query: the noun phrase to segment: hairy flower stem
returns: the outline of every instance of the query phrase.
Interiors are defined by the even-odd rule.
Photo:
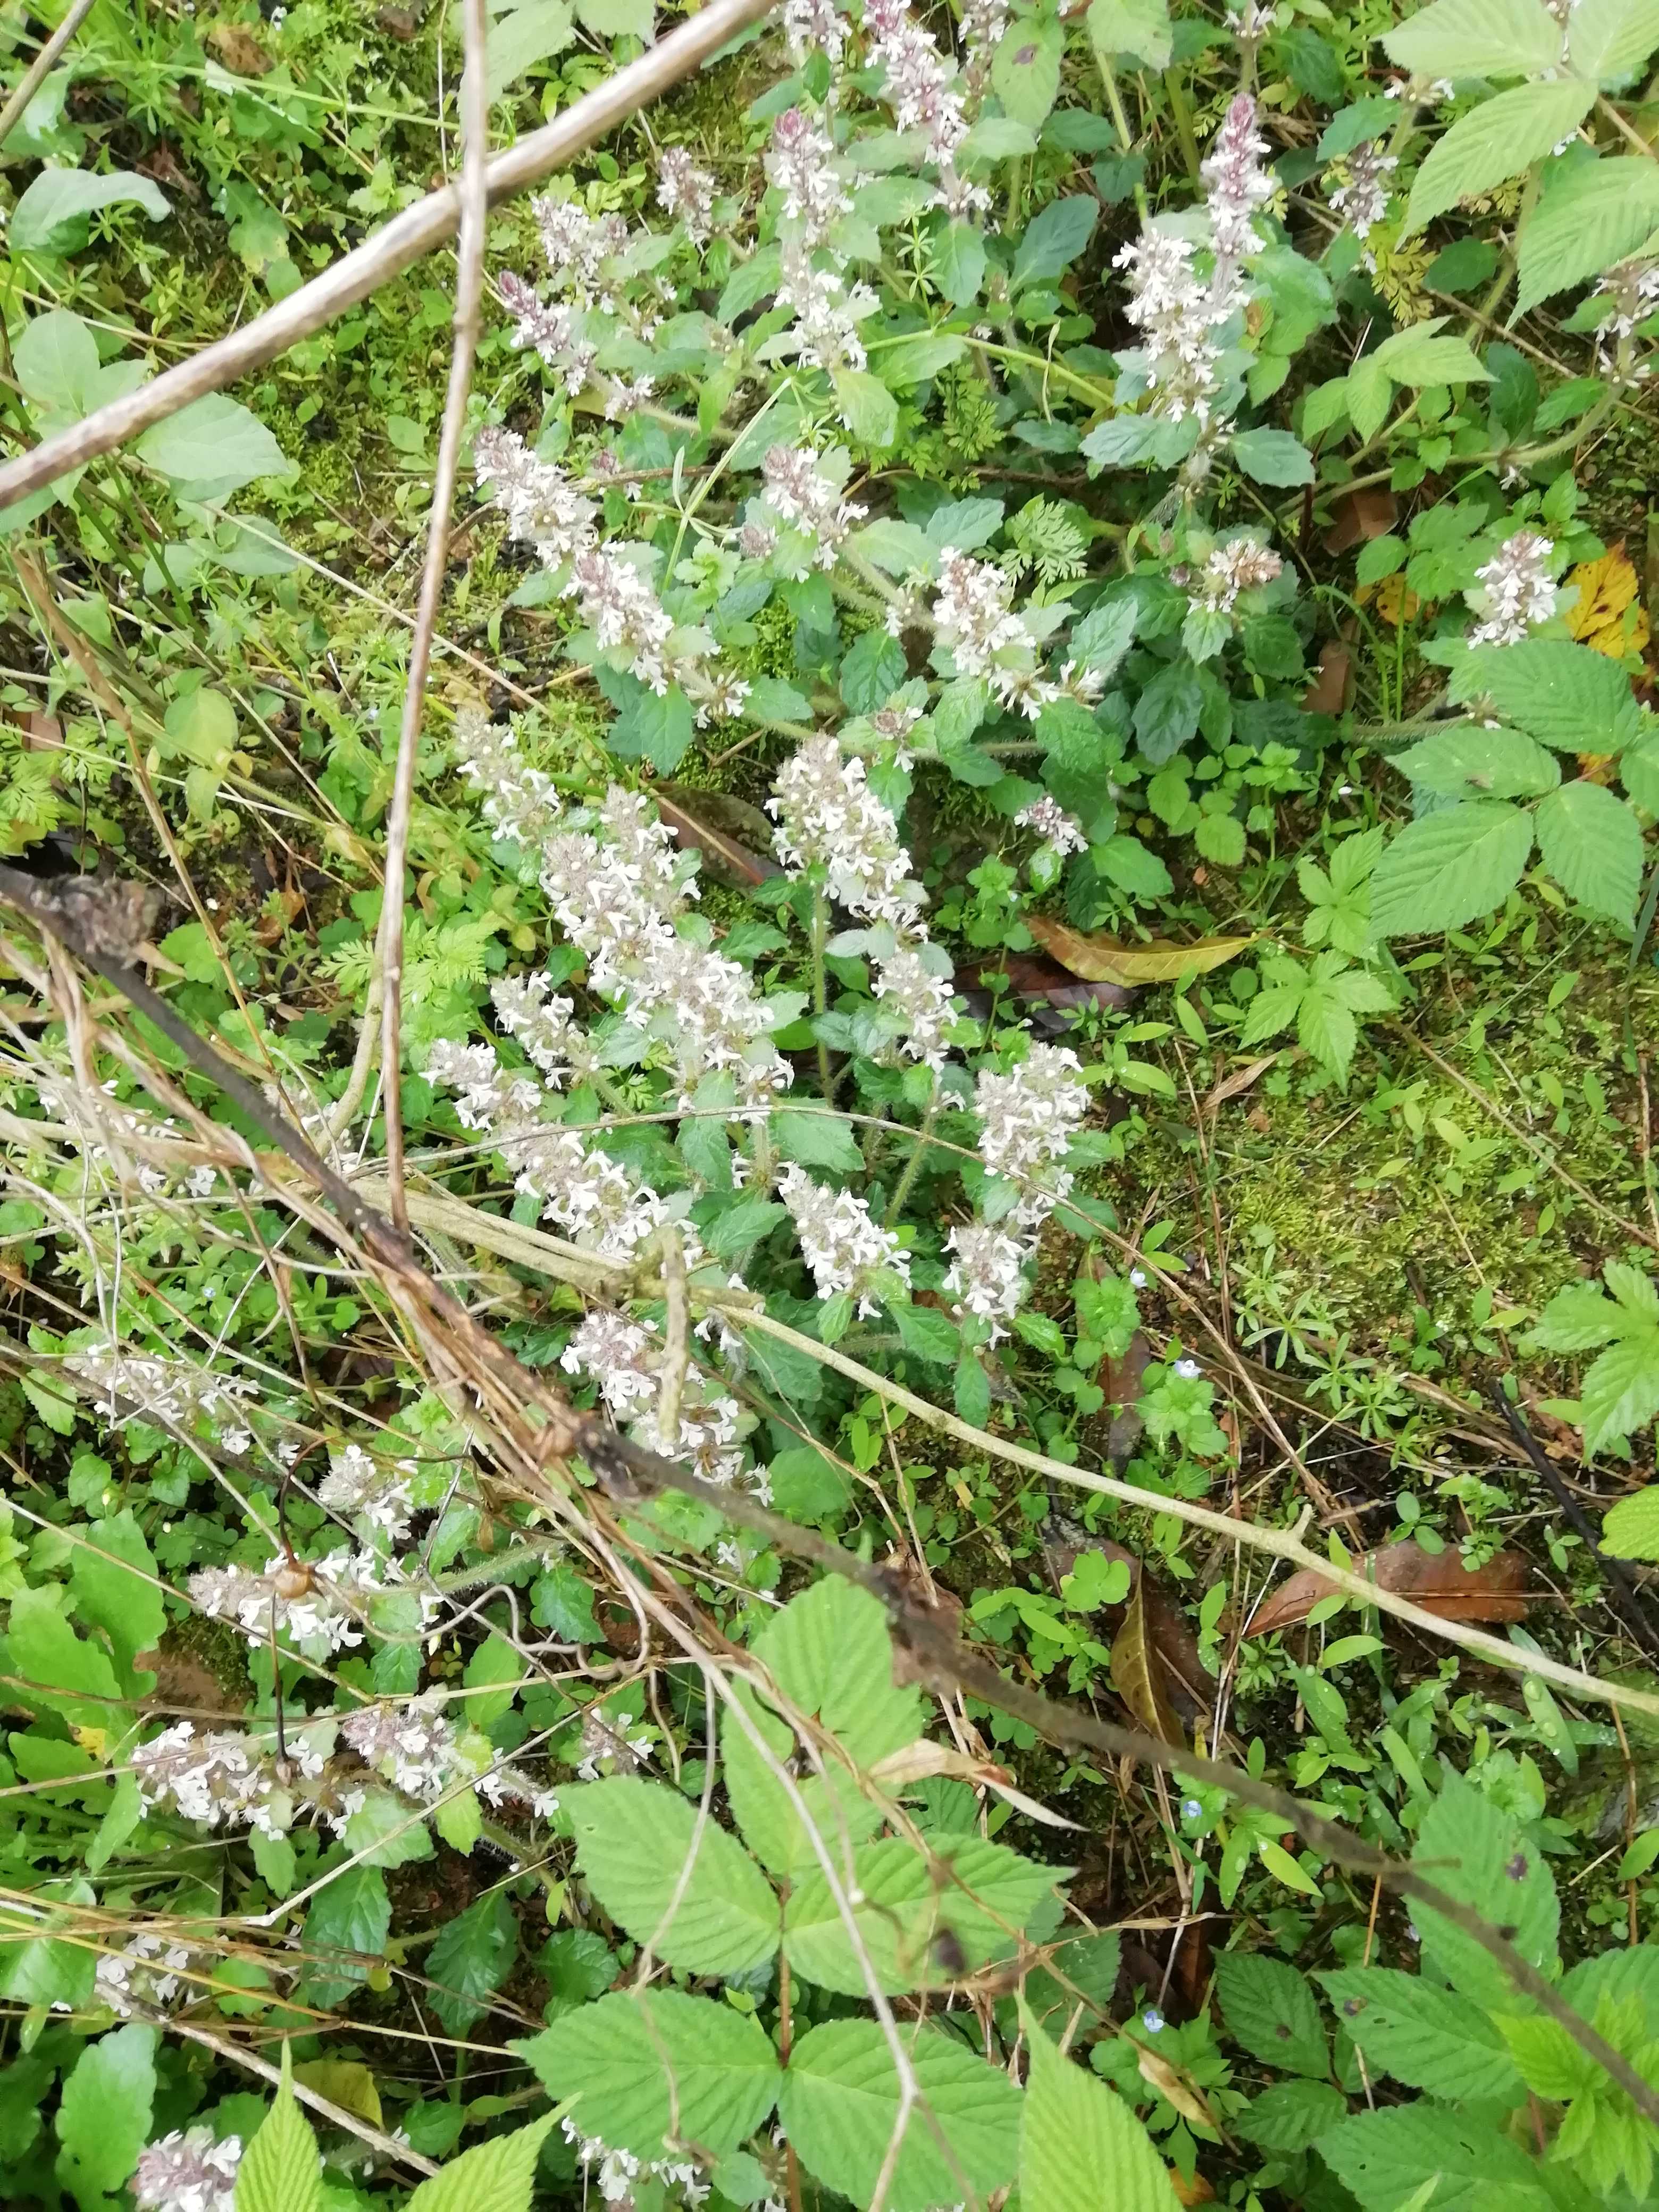
[[[823,890],[814,888],[810,933],[812,979],[812,1001],[815,1015],[821,1016],[827,1012],[827,978],[825,963],[825,948],[828,933],[828,902]],[[821,1089],[826,1101],[830,1097],[833,1087],[831,1065],[828,1046],[820,1036],[816,1048]]]
[[[909,1157],[896,1183],[884,1216],[884,1225],[891,1227],[899,1218],[929,1146],[929,1140],[940,1108],[941,1095],[936,1081],[931,1091],[922,1121],[914,1137]]]

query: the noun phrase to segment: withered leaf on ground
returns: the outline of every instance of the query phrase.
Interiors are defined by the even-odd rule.
[[[1077,1524],[1054,1514],[1043,1542],[1044,1559],[1056,1589],[1073,1571],[1085,1550],[1127,1567],[1133,1578],[1129,1601],[1105,1607],[1095,1617],[1105,1635],[1119,1638],[1126,1626],[1131,1603],[1139,1603],[1142,1613],[1141,1640],[1157,1663],[1164,1693],[1179,1723],[1207,1718],[1211,1707],[1206,1671],[1178,1602],[1156,1578],[1147,1574],[1134,1553],[1109,1539],[1091,1537]],[[1148,1355],[1139,1332],[1129,1357],[1134,1357],[1136,1344],[1142,1348],[1137,1374]]]
[[[248,29],[240,24],[215,23],[206,33],[206,44],[227,70],[242,76],[260,76],[269,72],[276,64]]]
[[[1013,992],[1022,999],[1043,1000],[1066,1011],[1076,1011],[1094,1004],[1118,1010],[1132,1002],[1133,987],[1107,979],[1083,980],[1055,960],[1039,955],[1010,953],[1001,963]]]
[[[1246,951],[1255,939],[1248,936],[1210,938],[1186,945],[1164,940],[1130,945],[1102,934],[1085,934],[1044,915],[1026,915],[1027,927],[1055,959],[1073,974],[1087,980],[1128,984],[1153,984],[1176,981],[1184,975],[1212,971]]]
[[[1385,484],[1360,487],[1340,495],[1331,502],[1332,524],[1323,536],[1324,549],[1334,555],[1346,552],[1355,545],[1384,535],[1392,529],[1398,516],[1398,506],[1393,491]]]
[[[1110,1674],[1114,1686],[1129,1711],[1146,1729],[1165,1742],[1184,1746],[1185,1737],[1170,1701],[1165,1664],[1149,1627],[1145,1572],[1139,1572],[1123,1619],[1111,1645]]]
[[[760,811],[734,795],[673,783],[659,783],[652,789],[659,813],[683,845],[700,850],[712,875],[740,887],[757,885],[782,872],[770,856],[770,826]]]
[[[1523,1589],[1528,1567],[1523,1554],[1501,1551],[1473,1572],[1466,1568],[1455,1546],[1432,1553],[1410,1538],[1368,1553],[1355,1561],[1353,1571],[1385,1590],[1406,1598],[1441,1619],[1476,1623],[1519,1620],[1525,1616],[1529,1601]],[[1306,1570],[1295,1574],[1249,1624],[1249,1635],[1260,1636],[1297,1625],[1332,1590],[1334,1586],[1316,1571]]]

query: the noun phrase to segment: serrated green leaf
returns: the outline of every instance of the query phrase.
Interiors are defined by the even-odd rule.
[[[1577,165],[1545,192],[1521,228],[1518,250],[1519,287],[1515,313],[1518,318],[1546,298],[1594,280],[1642,246],[1659,225],[1659,166],[1633,155]]]
[[[1529,83],[1495,95],[1453,124],[1424,160],[1413,187],[1404,235],[1418,231],[1459,201],[1490,191],[1525,171],[1576,130],[1595,100],[1595,87],[1571,79]]]
[[[1407,329],[1385,340],[1373,357],[1378,365],[1386,368],[1393,381],[1413,387],[1492,381],[1492,373],[1481,364],[1464,339]]]
[[[426,1973],[432,1986],[431,2002],[441,2022],[452,2035],[465,2036],[487,2008],[487,2000],[499,1989],[511,1971],[518,1950],[518,1924],[505,1894],[499,1891],[486,1893],[443,1926],[427,1955]]]
[[[246,407],[220,392],[197,400],[143,434],[134,449],[140,459],[168,479],[177,495],[200,500],[222,501],[249,483],[265,478],[289,478],[299,474],[296,465],[287,459],[271,431]]]
[[[283,2079],[273,2104],[243,2153],[235,2182],[235,2212],[322,2212],[321,2161],[315,2136],[292,2092],[290,2048],[285,2041],[283,2046]]]
[[[933,1840],[937,1867],[903,1838],[892,1837],[861,1847],[854,1856],[854,1913],[862,1946],[885,1991],[892,1995],[944,1984],[985,1965],[1012,1954],[1018,1942],[1005,1930],[1021,1930],[1032,1943],[1045,1941],[1057,1925],[1060,1903],[1054,1884],[1064,1873],[975,1837]],[[868,1990],[860,1960],[824,1874],[814,1868],[793,1886],[785,1912],[784,1948],[795,1972],[819,1987],[852,1996]],[[937,1939],[946,1933],[954,1939],[954,1954],[948,1968],[933,1954]]]
[[[1536,835],[1542,863],[1569,896],[1593,911],[1625,923],[1632,922],[1641,887],[1644,839],[1631,808],[1613,793],[1585,779],[1567,782],[1545,798],[1536,810]]]
[[[872,450],[884,451],[891,447],[897,435],[898,408],[893,395],[878,376],[867,371],[836,370],[831,375],[841,418],[853,438]]]
[[[1559,1912],[1553,1877],[1535,1844],[1523,1837],[1515,1820],[1460,1776],[1452,1774],[1423,1818],[1413,1848],[1412,1863],[1427,1880],[1510,1932],[1510,1939],[1528,1963],[1547,1972],[1553,1971]],[[1510,1984],[1501,1966],[1478,1942],[1420,1900],[1413,1899],[1413,1915],[1421,1934],[1423,1971],[1445,1978],[1460,1995],[1490,2008],[1501,2009],[1510,2003]]]
[[[1583,646],[1563,640],[1532,637],[1503,647],[1479,647],[1454,666],[1449,688],[1450,698],[1460,703],[1488,696],[1500,716],[1557,750],[1601,754],[1616,752],[1643,732],[1642,715],[1631,693],[1629,678],[1617,662]]]
[[[7,1638],[11,1673],[21,1680],[11,1694],[34,1710],[59,1713],[70,1727],[104,1731],[121,1723],[121,1696],[111,1662],[101,1648],[77,1636],[58,1607],[63,1591],[43,1586],[20,1590],[12,1600]]]
[[[1574,73],[1604,87],[1628,81],[1659,44],[1659,0],[1577,0],[1569,23],[1567,59]]]
[[[1487,2014],[1468,2001],[1422,1978],[1392,1969],[1372,1967],[1321,1972],[1319,1977],[1342,2026],[1371,2066],[1447,2102],[1461,2100],[1507,2105],[1520,2101],[1523,2087],[1506,2046]]]
[[[486,97],[493,104],[533,65],[567,49],[575,36],[569,0],[529,0],[503,15],[498,15],[489,28],[486,47]]]
[[[1426,77],[1504,76],[1537,73],[1559,66],[1561,50],[1561,25],[1538,0],[1437,0],[1382,39],[1389,58],[1413,76]]]
[[[552,2112],[511,2133],[483,2143],[449,2161],[440,2173],[423,2181],[409,2199],[404,2212],[529,2212],[537,2164],[544,2142],[556,2124],[558,2115]],[[245,2212],[239,2197],[237,2212]]]
[[[106,1633],[117,1660],[130,1684],[137,1653],[152,1651],[166,1630],[167,1620],[155,1562],[137,1520],[130,1508],[90,1525],[86,1543],[76,1547],[70,1567],[78,1616]]]
[[[1255,2098],[1232,2123],[1235,2132],[1260,2148],[1281,2153],[1304,2151],[1347,2115],[1347,2102],[1340,2091],[1329,2084],[1304,2079],[1279,2082]]]
[[[1005,2073],[940,2031],[905,2023],[898,2030],[921,2097],[910,2113],[885,2200],[891,2212],[923,2212],[1006,2187],[1015,2178],[1020,2136],[1021,2095]],[[797,2154],[816,2179],[859,2205],[870,2203],[901,2109],[898,2076],[881,2027],[874,2021],[842,2019],[813,2027],[795,2044],[779,2100],[786,2133]]]
[[[1174,2212],[1180,2203],[1166,2167],[1141,2122],[1115,2092],[1057,2050],[1024,2004],[1020,2012],[1030,2049],[1030,2069],[1019,2160],[1019,2203],[1024,2212]]]
[[[374,1958],[383,1955],[392,1911],[383,1875],[378,1867],[362,1863],[343,1868],[330,1880],[308,1905],[304,1927],[305,1975],[303,1986],[307,2002],[325,2008],[339,2002],[367,1978],[369,1968],[355,1953]]]
[[[1259,1954],[1225,1951],[1215,1959],[1217,1993],[1228,2030],[1250,2054],[1279,2069],[1320,2080],[1328,2076],[1330,2064],[1328,2042],[1316,2000],[1305,1976],[1285,1962]]]
[[[1128,56],[1155,71],[1167,68],[1174,46],[1167,0],[1092,0],[1088,11],[1088,32],[1096,52],[1109,61]]]
[[[1053,106],[1059,89],[1065,33],[1059,21],[1027,18],[1014,26],[996,44],[992,58],[991,81],[1006,118],[1036,133]]]
[[[1619,1500],[1604,1516],[1601,1548],[1613,1556],[1622,1559],[1659,1559],[1659,1484],[1650,1484]]]
[[[1231,457],[1245,474],[1257,482],[1276,487],[1295,487],[1313,481],[1313,459],[1306,447],[1291,433],[1281,429],[1255,428],[1234,434],[1231,441]]]
[[[1367,2212],[1402,2212],[1407,2204],[1432,2206],[1432,2212],[1474,2212],[1499,2200],[1522,2212],[1543,2212],[1550,2202],[1527,2154],[1489,2122],[1419,2102],[1351,2118],[1318,2140],[1318,2153]]]
[[[1659,733],[1628,747],[1619,757],[1620,776],[1628,795],[1644,812],[1659,817]]]
[[[1536,797],[1555,789],[1560,781],[1559,769],[1552,755],[1523,732],[1464,726],[1437,732],[1393,757],[1392,765],[1413,782],[1440,795],[1453,799]]]
[[[779,1944],[779,1908],[771,1886],[738,1842],[713,1819],[701,1820],[698,1808],[665,1785],[633,1777],[617,1777],[562,1793],[562,1808],[571,1820],[580,1870],[605,1911],[638,1942],[649,1943],[665,1963],[690,1973],[728,1976],[750,1971],[770,1959]]]
[[[151,178],[125,170],[103,174],[87,170],[46,167],[39,173],[17,201],[9,224],[9,243],[12,252],[67,256],[79,251],[88,240],[90,215],[108,207],[139,206],[152,222],[164,220],[171,211],[166,197]]]
[[[1632,1334],[1610,1346],[1589,1369],[1580,1389],[1585,1452],[1589,1455],[1638,1430],[1659,1415],[1659,1329],[1649,1328]]]
[[[666,1990],[617,1992],[573,2011],[534,2039],[513,2044],[556,2100],[575,2099],[574,2116],[585,2130],[642,2158],[660,2158],[670,2130],[719,2154],[737,2148],[764,2123],[781,2086],[778,2055],[757,2020],[710,1999]]]
[[[1383,851],[1372,879],[1372,927],[1378,937],[1431,934],[1457,927],[1499,906],[1521,877],[1533,848],[1531,816],[1506,802],[1468,802],[1424,817],[1405,827]]]

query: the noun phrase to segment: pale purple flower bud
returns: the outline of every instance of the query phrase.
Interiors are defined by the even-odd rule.
[[[990,1323],[989,1341],[994,1344],[1008,1334],[1004,1323],[1012,1318],[1024,1300],[1028,1287],[1024,1270],[1030,1249],[995,1225],[977,1220],[953,1227],[946,1237],[947,1249],[955,1255],[945,1278],[944,1287],[956,1296],[956,1311]]]
[[[680,220],[692,244],[702,246],[712,236],[715,180],[712,175],[697,167],[684,147],[672,146],[660,149],[658,157],[658,203],[669,215]]]
[[[790,1212],[820,1300],[844,1293],[854,1294],[860,1317],[876,1311],[881,1295],[871,1285],[870,1278],[878,1269],[896,1273],[908,1286],[910,1279],[909,1263],[896,1237],[874,1221],[866,1201],[847,1188],[831,1190],[816,1182],[793,1162],[785,1168],[778,1186],[780,1198]]]
[[[1086,849],[1087,841],[1079,822],[1062,807],[1050,794],[1045,793],[1015,814],[1016,825],[1029,828],[1059,856]]]
[[[173,2130],[142,2151],[131,2184],[138,2212],[234,2212],[237,2171],[242,2153],[241,2138],[233,2136],[216,2143],[210,2127],[198,2124],[186,2131]]]
[[[1523,529],[1509,537],[1492,558],[1476,571],[1479,589],[1465,593],[1468,605],[1483,619],[1468,634],[1470,645],[1505,645],[1519,641],[1535,625],[1549,620],[1556,610],[1559,594],[1550,571],[1554,550],[1553,541],[1531,529]]]

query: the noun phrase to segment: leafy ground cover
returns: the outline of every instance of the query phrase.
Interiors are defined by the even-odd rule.
[[[464,112],[482,84],[492,150],[520,143],[679,27],[634,0],[530,0],[480,9],[36,5],[2,18],[12,88],[60,21],[70,35],[0,134],[7,215],[0,520],[3,1335],[0,1337],[0,2155],[7,2203],[154,2212],[528,2212],[532,2203],[1138,2211],[1209,2201],[1376,2212],[1648,2204],[1659,2109],[1659,1200],[1651,1155],[1656,1024],[1650,343],[1659,326],[1659,12],[1649,0],[1256,8],[790,3],[538,185],[252,370],[19,492],[10,464],[256,320],[464,170]],[[456,298],[483,293],[472,365],[454,376]]]

